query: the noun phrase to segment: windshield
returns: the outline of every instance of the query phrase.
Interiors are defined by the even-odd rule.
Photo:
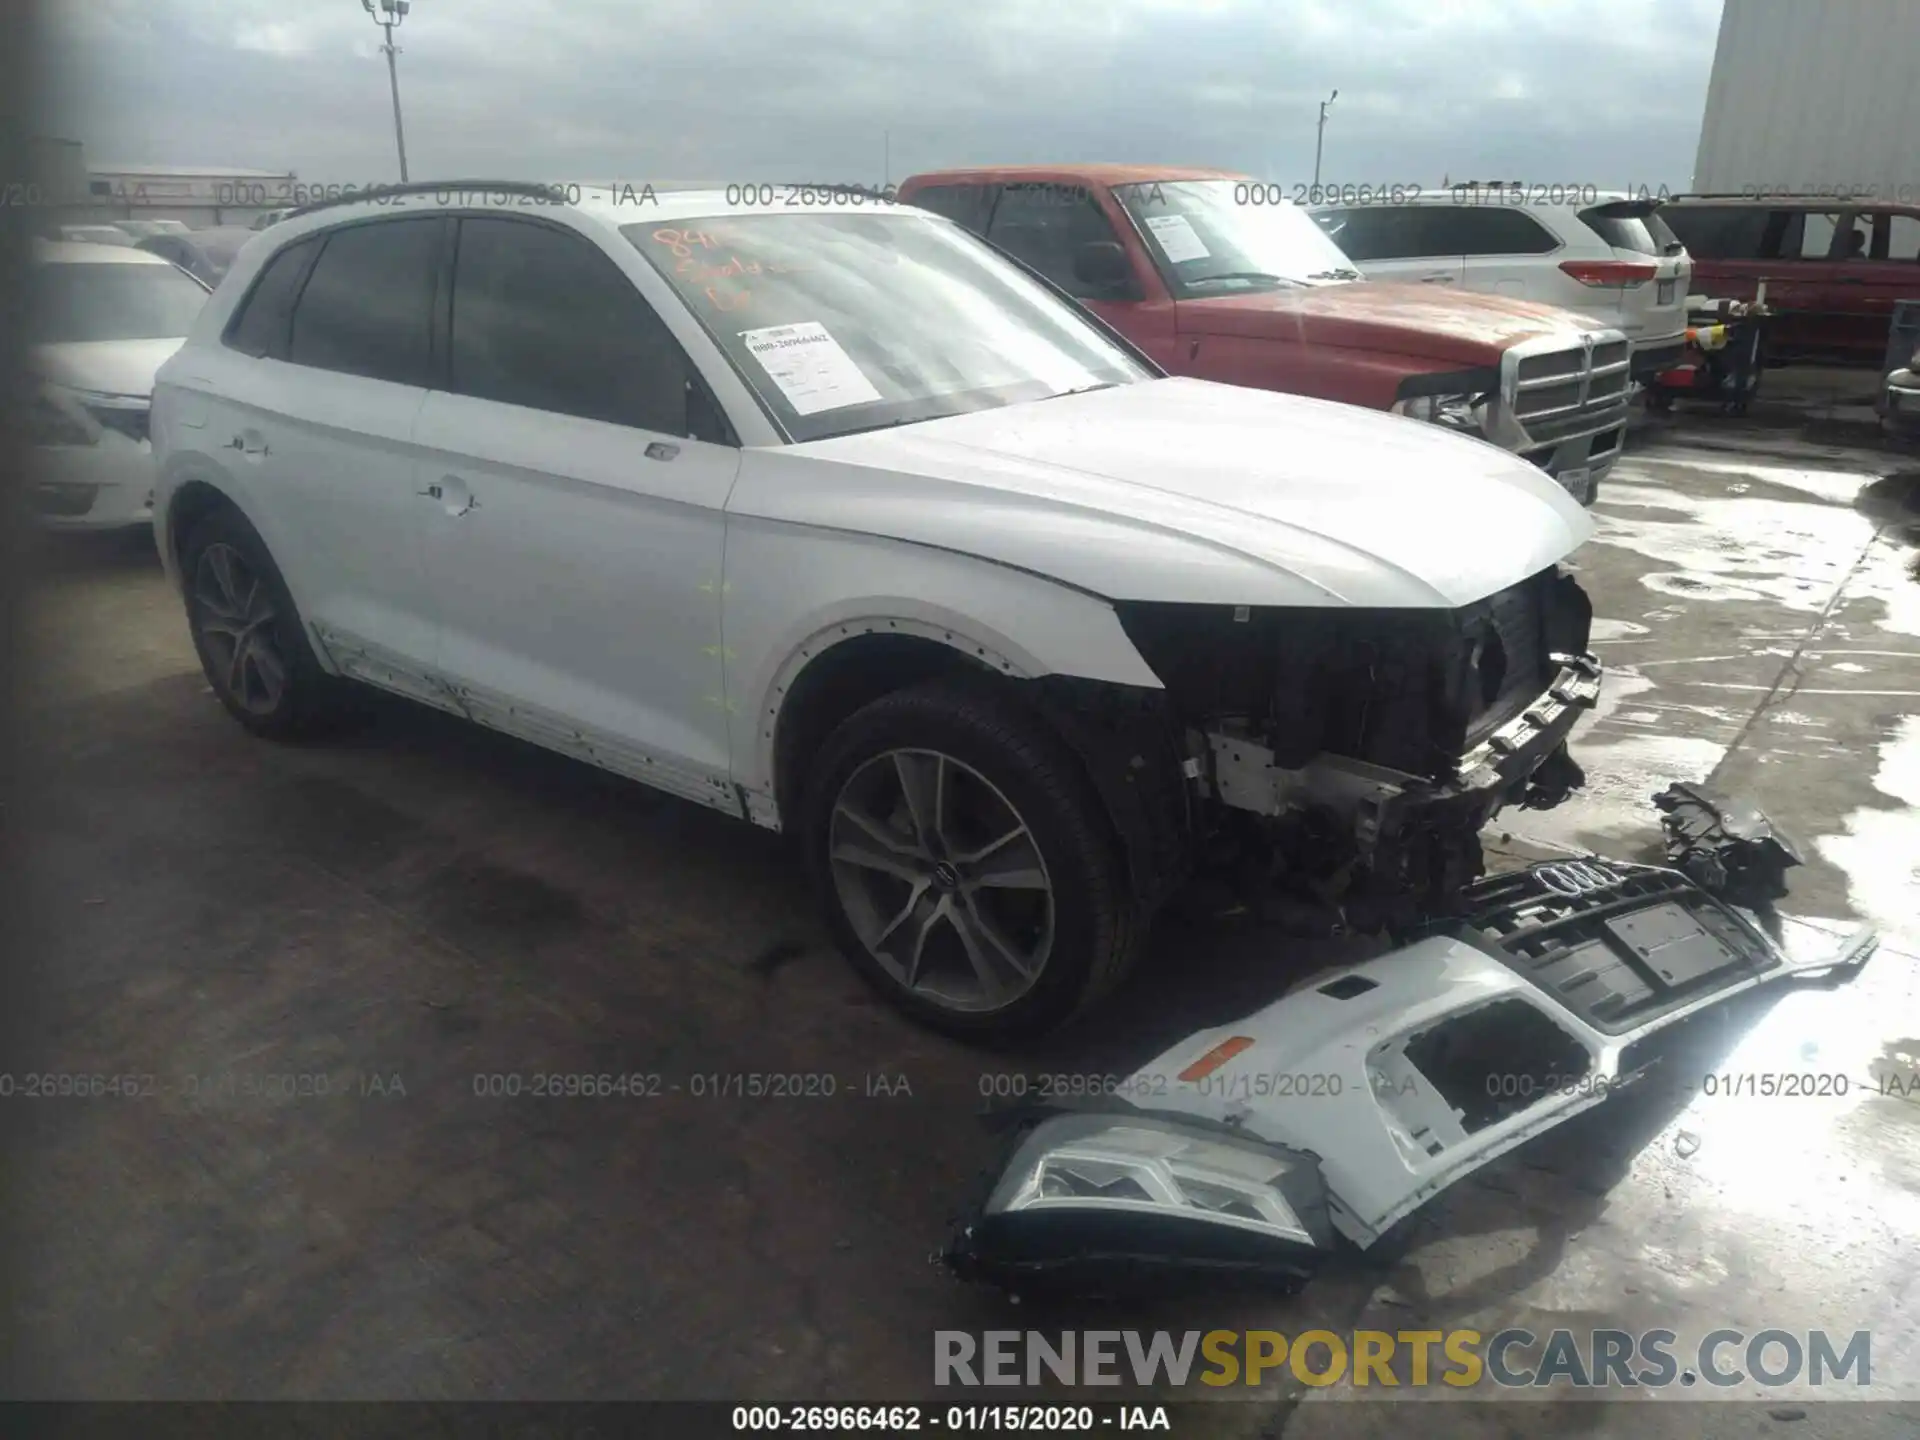
[[[1153,374],[1076,310],[959,228],[913,212],[882,214],[833,213],[737,215],[625,226],[622,232],[672,285],[789,436],[802,442],[1148,379]]]
[[[1249,291],[1266,291],[1361,277],[1349,258],[1302,209],[1287,203],[1268,205],[1241,202],[1258,199],[1269,187],[1231,180],[1145,182],[1114,187],[1114,193],[1136,223],[1165,282],[1176,298],[1199,298]]]
[[[203,287],[170,264],[50,263],[35,267],[36,339],[42,343],[84,342],[184,337],[208,295]]]

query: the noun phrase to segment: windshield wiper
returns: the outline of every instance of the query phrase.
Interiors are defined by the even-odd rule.
[[[1266,281],[1298,287],[1304,283],[1297,279],[1259,271],[1220,272],[1219,273],[1188,278],[1184,281],[1188,286],[1227,280],[1243,280]]]
[[[1355,269],[1344,267],[1309,273],[1305,278],[1309,280],[1328,279],[1361,279],[1361,272]]]
[[[1089,393],[1110,388],[1115,388],[1123,382],[1099,382],[1085,386],[1068,389],[1043,398],[1047,399],[1054,399]]]

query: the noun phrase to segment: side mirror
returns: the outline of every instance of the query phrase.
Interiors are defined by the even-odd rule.
[[[1104,291],[1126,290],[1131,288],[1133,279],[1132,269],[1123,247],[1115,241],[1095,241],[1081,244],[1074,250],[1073,265],[1075,278],[1082,284]]]

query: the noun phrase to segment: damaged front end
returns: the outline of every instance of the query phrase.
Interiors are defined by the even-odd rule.
[[[1478,833],[1509,803],[1542,808],[1558,803],[1585,779],[1565,748],[1573,724],[1598,698],[1602,666],[1588,651],[1592,606],[1574,577],[1551,568],[1486,599],[1452,610],[1352,610],[1125,604],[1117,608],[1130,637],[1154,669],[1185,732],[1189,774],[1211,804],[1211,850],[1260,887],[1309,898],[1337,915],[1340,927],[1365,932],[1408,926],[1455,909],[1461,890],[1484,869]]]
[[[956,1274],[1018,1292],[1052,1280],[1101,1291],[1157,1273],[1260,1276],[1294,1284],[1332,1249],[1332,1233],[1367,1248],[1441,1190],[1576,1114],[1603,1103],[1655,1062],[1649,1038],[1753,988],[1793,977],[1853,975],[1878,946],[1866,927],[1816,954],[1789,954],[1749,917],[1674,870],[1595,859],[1537,865],[1468,886],[1463,916],[1380,958],[1325,973],[1241,1021],[1189,1035],[1088,1107],[1021,1114],[1018,1144],[959,1222],[941,1258]]]

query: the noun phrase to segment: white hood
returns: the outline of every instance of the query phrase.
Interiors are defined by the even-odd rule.
[[[1564,558],[1593,532],[1588,514],[1536,467],[1495,447],[1427,424],[1345,405],[1184,378],[1169,378],[768,451],[751,451],[728,509],[738,515],[863,531],[983,556],[1115,599],[1227,604],[1451,608],[1485,597]]]
[[[44,378],[67,387],[114,395],[150,397],[157,369],[184,344],[184,338],[168,338],[55,343],[36,346],[33,351],[34,369]]]

